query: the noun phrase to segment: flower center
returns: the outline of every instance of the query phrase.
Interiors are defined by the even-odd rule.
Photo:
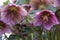
[[[14,6],[10,6],[8,10],[8,13],[15,15],[17,15],[19,9],[18,8]]]
[[[43,13],[41,16],[42,19],[44,23],[48,22],[50,17],[50,14],[46,12],[47,13]]]
[[[17,11],[17,7],[12,6],[8,9],[11,11]]]

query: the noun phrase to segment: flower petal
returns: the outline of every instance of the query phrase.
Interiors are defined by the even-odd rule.
[[[53,26],[54,25],[60,24],[59,23],[55,15],[53,15],[53,18],[52,16],[51,21],[53,22]]]
[[[36,26],[40,26],[42,23],[41,19],[39,17],[39,13],[41,12],[36,12],[38,13],[35,13],[34,19],[34,23],[32,23]]]
[[[44,28],[48,30],[52,29],[50,28],[53,27],[53,24],[47,23],[49,24],[43,24]]]
[[[54,13],[50,10],[42,10],[42,11],[35,13],[34,20],[34,25],[37,26],[41,26],[42,25],[45,29],[50,30],[51,28],[51,26],[52,28],[54,24],[55,25],[59,24],[59,23]],[[43,19],[46,15],[47,18],[46,18],[43,20]],[[45,19],[49,19],[47,20]]]
[[[54,0],[53,3],[54,8],[55,7],[59,7],[60,5],[60,0]]]
[[[21,15],[26,16],[27,16],[27,11],[21,6],[20,5],[21,9],[21,12],[20,10]]]
[[[24,18],[24,16],[27,16],[27,12],[24,8],[19,5],[13,4],[9,4],[7,5],[2,9],[1,16],[1,20],[3,20],[3,22],[9,25],[14,25],[21,22]],[[11,10],[12,7],[13,10]],[[9,10],[9,8],[10,8],[10,9]],[[15,13],[15,11],[16,11],[16,12]]]
[[[10,28],[6,26],[3,30],[3,32],[7,33],[11,33],[11,32]]]
[[[1,37],[3,33],[1,29],[0,31],[0,35]]]
[[[6,24],[1,20],[0,21],[1,26],[0,24],[1,28],[0,26],[0,36],[5,33],[11,33],[11,32],[8,25]]]

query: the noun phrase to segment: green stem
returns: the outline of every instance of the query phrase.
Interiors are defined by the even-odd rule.
[[[57,33],[57,40],[60,40],[60,30],[58,30]]]
[[[48,40],[52,40],[51,37],[51,32],[49,31],[47,31],[47,36]]]
[[[43,30],[42,37],[43,35],[42,39],[44,40],[47,40],[47,35],[46,30]]]

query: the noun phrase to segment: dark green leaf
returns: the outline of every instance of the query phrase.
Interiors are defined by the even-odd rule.
[[[20,38],[20,36],[16,35],[10,35],[8,39],[9,40],[19,40]]]

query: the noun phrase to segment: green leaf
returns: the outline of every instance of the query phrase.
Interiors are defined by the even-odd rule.
[[[58,30],[56,36],[57,34],[57,40],[60,40],[60,30]]]
[[[29,0],[19,0],[15,3],[18,4],[20,5],[21,4],[29,3]]]
[[[51,5],[48,5],[50,6],[46,7],[46,9],[51,10],[54,12],[58,9],[56,8]]]
[[[5,1],[7,2],[3,2],[3,5],[5,5],[9,3],[9,0]]]
[[[8,39],[9,40],[19,40],[20,38],[20,36],[16,35],[10,35]]]
[[[40,11],[42,11],[38,9],[38,10],[31,11],[30,14],[32,17],[33,17],[35,13]]]
[[[26,0],[25,3],[29,4],[29,0]]]
[[[23,34],[28,34],[32,32],[32,29],[28,27],[23,27],[22,30]]]

